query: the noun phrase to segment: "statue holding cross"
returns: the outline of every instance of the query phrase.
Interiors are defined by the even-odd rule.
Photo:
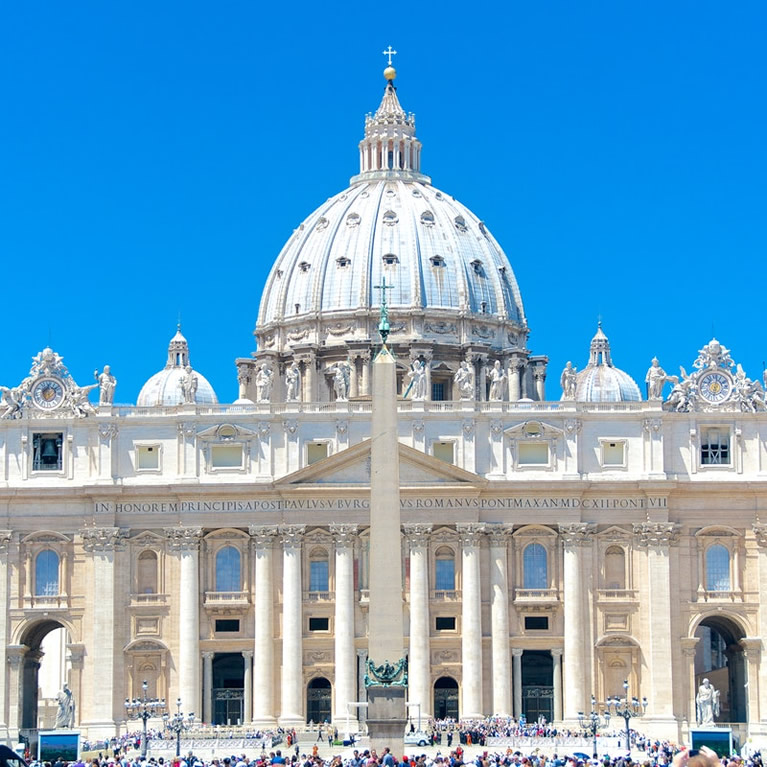
[[[393,285],[387,285],[386,280],[384,275],[380,285],[374,286],[374,289],[381,291],[380,313],[380,317],[378,329],[382,339],[383,344],[385,347],[390,330],[390,326],[388,314],[388,309],[386,291],[393,289]]]

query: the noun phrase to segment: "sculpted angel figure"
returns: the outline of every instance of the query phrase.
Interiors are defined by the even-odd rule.
[[[665,381],[670,380],[667,376],[665,371],[660,365],[656,356],[651,361],[651,367],[647,370],[645,381],[647,385],[647,392],[648,400],[658,400],[662,399],[662,392]]]
[[[489,400],[495,401],[499,401],[503,399],[504,386],[507,377],[503,369],[500,361],[496,360],[492,368],[489,369],[488,378],[490,381]]]
[[[99,390],[99,405],[111,405],[113,402],[115,389],[117,384],[117,380],[111,373],[111,369],[109,365],[105,365],[102,373],[99,374],[98,370],[94,370],[94,379],[98,382]]]
[[[24,393],[23,389],[19,387],[15,388],[11,388],[0,386],[0,391],[2,395],[0,402],[0,407],[4,407],[5,409],[0,416],[3,419],[14,419],[20,417],[24,398]]]
[[[273,383],[273,374],[268,364],[265,363],[260,365],[256,378],[257,400],[260,403],[266,403],[270,401]]]
[[[685,412],[689,411],[691,405],[692,387],[692,381],[688,378],[685,369],[680,366],[680,370],[682,376],[681,380],[676,376],[672,376],[668,378],[674,385],[672,390],[667,400],[670,410],[678,412]]]
[[[577,368],[573,366],[571,361],[568,361],[561,375],[560,382],[563,391],[562,400],[574,400],[576,395],[577,381]]]
[[[463,360],[460,365],[454,376],[454,381],[457,386],[459,394],[461,400],[469,400],[474,398],[474,374],[467,360]]]
[[[67,391],[67,401],[74,415],[79,418],[82,418],[97,413],[88,398],[89,392],[97,387],[99,384],[94,384],[84,387],[73,387]]]

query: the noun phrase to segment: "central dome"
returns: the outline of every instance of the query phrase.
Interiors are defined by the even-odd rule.
[[[291,365],[301,369],[301,400],[321,402],[333,397],[332,372],[340,365],[350,373],[349,396],[368,395],[370,347],[377,344],[383,285],[386,289],[390,331],[387,343],[404,366],[418,359],[424,363],[432,386],[429,397],[449,399],[453,395],[452,376],[467,361],[474,369],[479,400],[487,398],[485,370],[497,361],[509,372],[508,399],[542,399],[547,358],[531,356],[527,348],[528,329],[521,294],[508,258],[481,219],[453,197],[435,188],[421,170],[421,143],[415,135],[415,117],[402,109],[393,82],[393,69],[377,112],[366,117],[364,138],[359,144],[360,170],[346,189],[328,199],[301,223],[282,249],[268,277],[262,297],[256,328],[256,360],[238,359],[241,396],[253,399],[257,364],[266,364],[277,375],[274,398],[286,398],[285,372]]]

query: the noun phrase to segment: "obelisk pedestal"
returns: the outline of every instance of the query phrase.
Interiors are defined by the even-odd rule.
[[[399,472],[399,447],[397,417],[396,367],[394,358],[384,344],[373,363],[371,450],[370,544],[368,663],[365,681],[368,698],[367,723],[371,748],[380,754],[387,745],[396,756],[403,754],[406,720],[407,663],[405,653],[402,590]]]

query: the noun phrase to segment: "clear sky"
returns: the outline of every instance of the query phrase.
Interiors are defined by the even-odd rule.
[[[162,366],[180,312],[194,367],[208,377],[223,402],[237,398],[235,358],[254,352],[253,330],[266,274],[285,241],[306,216],[356,174],[365,113],[377,108],[383,89],[384,47],[397,49],[398,94],[405,109],[417,113],[423,171],[482,218],[508,254],[522,291],[534,353],[550,355],[548,397],[559,398],[559,373],[568,358],[581,368],[600,314],[617,364],[635,377],[644,393],[644,374],[654,354],[670,374],[689,364],[714,333],[753,378],[760,377],[767,354],[765,292],[767,225],[767,4],[760,2],[573,0],[482,3],[266,3],[253,0],[133,0],[126,2],[35,0],[0,5],[0,250],[3,328],[0,385],[15,386],[28,371],[31,357],[50,342],[81,385],[92,382],[92,370],[109,362],[119,382],[115,401],[133,403],[143,382]]]

